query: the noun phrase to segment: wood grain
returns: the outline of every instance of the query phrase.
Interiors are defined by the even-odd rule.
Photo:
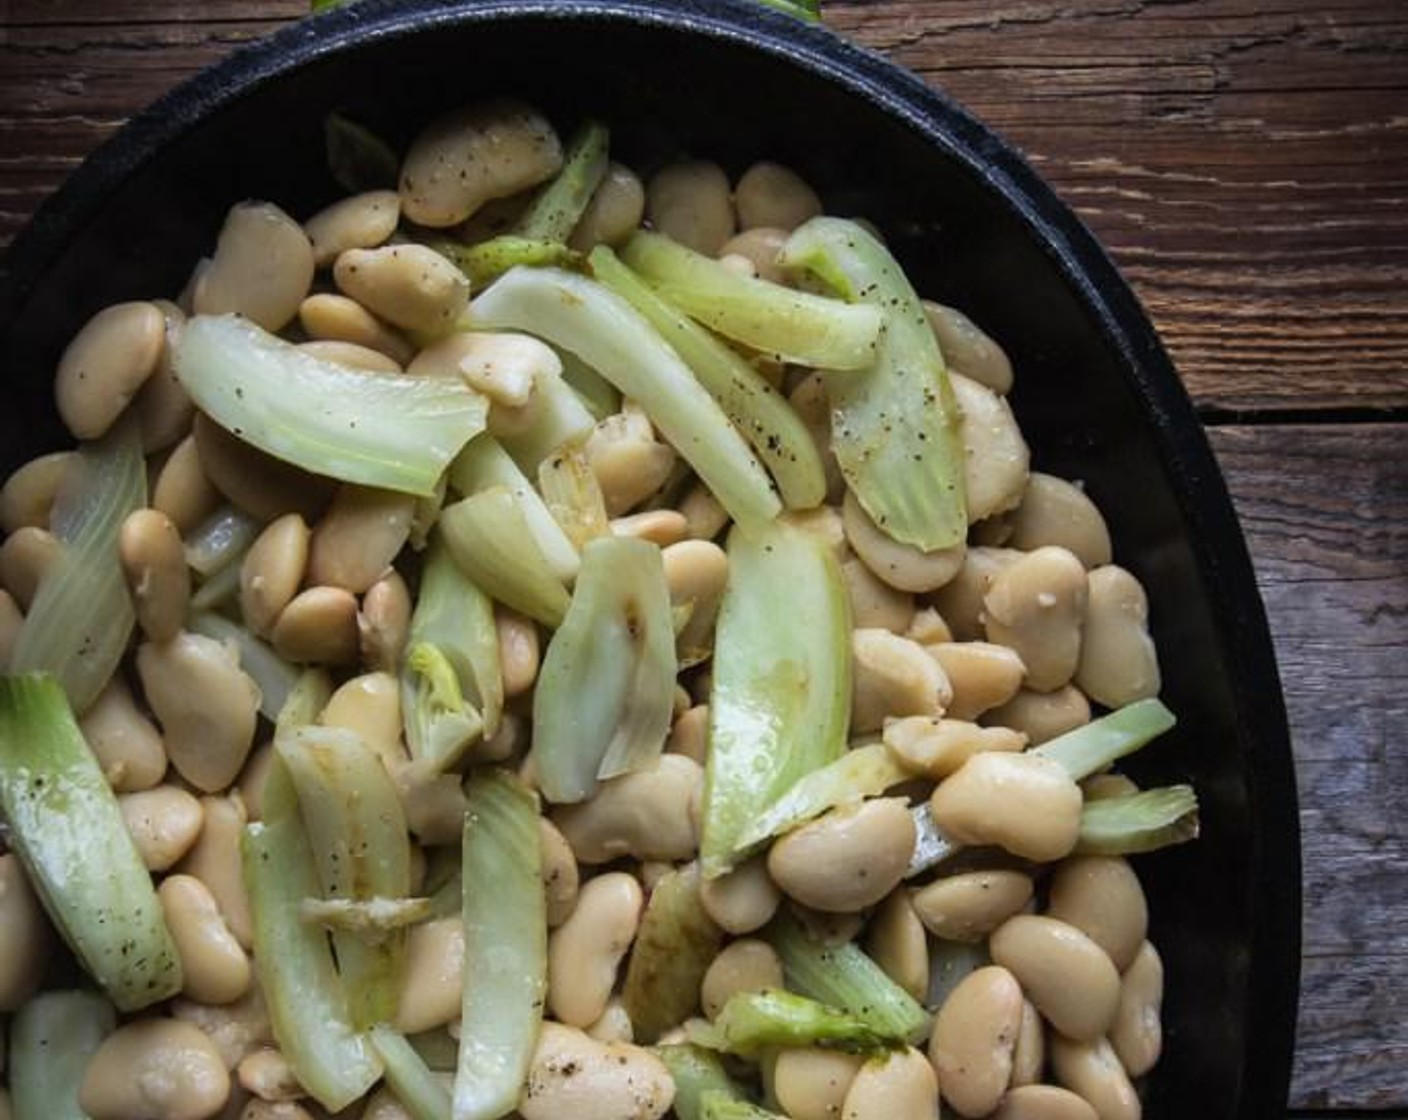
[[[1401,448],[1406,429],[1400,425],[1288,426],[1218,428],[1211,433],[1251,549],[1273,632],[1292,730],[1300,797],[1304,872],[1304,965],[1293,1103],[1300,1107],[1383,1108],[1408,1105],[1408,916],[1408,698],[1408,461]]]

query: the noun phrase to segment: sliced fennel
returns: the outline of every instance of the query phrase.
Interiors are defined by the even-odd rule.
[[[850,614],[847,596],[831,547],[815,535],[780,521],[759,529],[736,526],[728,539],[729,577],[717,624],[709,716],[709,741],[701,852],[705,876],[713,877],[729,869],[745,852],[744,840],[756,820],[805,775],[838,759],[846,748],[851,693]]]
[[[544,372],[535,379],[534,400],[528,407],[532,410],[531,423],[521,431],[500,434],[499,442],[525,474],[532,477],[543,461],[563,447],[587,439],[598,419],[586,398],[573,386],[582,379],[576,374],[585,366],[572,355],[559,351],[563,373]]]
[[[802,777],[763,812],[744,833],[739,842],[741,849],[748,850],[835,807],[874,795],[910,779],[911,773],[899,764],[884,744],[871,744],[851,749],[834,761]]]
[[[853,374],[824,376],[832,411],[831,443],[848,484],[876,525],[895,540],[929,551],[948,548],[965,540],[968,524],[964,488],[965,457],[960,430],[960,415],[942,357],[920,301],[902,270],[881,242],[853,221],[824,217],[811,220],[792,233],[779,258],[781,264],[814,274],[851,302],[884,311],[885,327],[872,361]]]
[[[185,538],[184,543],[186,563],[205,580],[236,563],[259,534],[262,524],[249,514],[230,505],[225,505],[210,515]]]
[[[370,1030],[370,1041],[384,1065],[386,1082],[412,1120],[450,1120],[452,1112],[451,1095],[405,1036],[383,1024],[378,1024]]]
[[[711,1096],[741,1101],[746,1099],[742,1090],[729,1076],[715,1051],[689,1043],[674,1043],[655,1047],[653,1052],[666,1066],[675,1085],[675,1095],[672,1107],[679,1120],[703,1120],[704,1097]]]
[[[591,540],[611,535],[611,531],[602,490],[582,450],[570,445],[544,460],[538,468],[539,489],[549,511],[576,548],[580,550]]]
[[[275,749],[296,790],[300,814],[318,872],[322,898],[333,900],[401,899],[410,893],[410,842],[403,809],[394,784],[377,752],[352,731],[307,725],[275,739]],[[334,930],[333,941],[353,1023],[361,1029],[393,1017],[405,947],[404,933],[390,928],[375,938],[366,938],[354,930]]]
[[[787,1120],[782,1114],[770,1111],[745,1099],[739,1098],[717,1090],[702,1093],[698,1115],[703,1120]]]
[[[765,471],[727,417],[678,356],[641,315],[616,294],[590,279],[556,269],[516,269],[506,274],[474,301],[470,310],[476,325],[527,331],[577,355],[638,403],[736,520],[749,525],[774,518],[781,508]]]
[[[260,713],[270,720],[276,720],[300,678],[300,670],[284,660],[267,644],[242,625],[214,612],[197,610],[188,617],[186,627],[189,631],[238,647],[240,668],[253,679],[260,692]]]
[[[740,992],[729,998],[711,1024],[694,1026],[688,1031],[691,1042],[747,1058],[758,1058],[766,1049],[819,1046],[866,1052],[883,1049],[898,1042],[899,1038],[881,1033],[860,1016],[802,995],[778,989]]]
[[[514,267],[571,267],[581,265],[582,256],[559,241],[516,234],[504,234],[467,246],[445,241],[435,241],[432,246],[464,272],[475,289],[483,287]]]
[[[9,668],[14,673],[45,672],[55,675],[76,712],[82,714],[105,687],[120,662],[136,620],[118,552],[119,531],[128,514],[146,504],[146,471],[136,422],[127,419],[114,426],[101,440],[83,445],[68,468],[51,517],[51,527],[63,548],[39,587],[12,649]]]
[[[429,540],[422,569],[419,591],[410,625],[406,655],[401,671],[402,712],[410,754],[439,768],[454,766],[473,742],[497,731],[503,710],[503,684],[492,602],[453,560],[438,533]]]
[[[609,248],[598,245],[589,258],[596,277],[638,310],[675,350],[742,433],[771,472],[786,505],[794,510],[818,506],[826,497],[826,482],[822,460],[811,434],[789,403],[742,357],[659,296],[617,258]]]
[[[784,910],[767,928],[766,937],[780,956],[789,988],[860,1018],[878,1035],[889,1040],[916,1043],[926,1035],[930,1021],[922,1005],[885,974],[884,970],[851,941],[833,947],[812,940],[793,916]]]
[[[1182,843],[1196,838],[1199,831],[1198,801],[1194,789],[1186,784],[1147,790],[1136,794],[1087,802],[1082,810],[1079,834],[1075,850],[1076,854],[1118,855],[1142,853]]]
[[[572,389],[595,419],[600,420],[621,410],[622,400],[621,392],[608,380],[574,354],[559,350],[559,357],[562,362],[562,379]]]
[[[512,492],[542,554],[555,575],[568,584],[575,578],[580,561],[573,543],[554,518],[544,501],[520,468],[492,436],[483,433],[470,441],[451,465],[448,476],[450,486],[462,496],[467,497],[492,486],[504,486]]]
[[[297,910],[302,899],[321,895],[316,864],[292,795],[291,781],[280,760],[275,761],[263,807],[265,820],[247,825],[242,842],[243,882],[248,893],[253,925],[253,959],[275,1039],[299,1082],[328,1111],[338,1112],[366,1093],[382,1074],[382,1065],[366,1036],[353,1026],[347,993],[336,969],[329,940],[321,928],[301,921]]]
[[[562,168],[557,175],[537,196],[515,226],[514,232],[525,238],[536,238],[565,243],[577,225],[606,173],[608,166],[609,129],[600,121],[586,120],[574,133],[565,150]]]
[[[704,910],[700,897],[700,876],[697,866],[692,864],[664,875],[652,890],[631,955],[621,996],[638,1042],[650,1042],[694,1013],[698,1009],[700,984],[722,945],[723,933]]]
[[[248,321],[234,316],[193,316],[187,323],[173,354],[176,374],[197,405],[222,427],[265,452],[326,477],[420,495],[431,495],[442,472],[467,441],[484,428],[488,411],[485,399],[459,379],[386,375],[359,371],[306,354]]]
[[[580,801],[592,794],[597,780],[644,767],[659,756],[670,728],[677,666],[670,602],[660,550],[656,545],[639,539],[602,537],[585,546],[580,574],[564,619],[548,645],[534,694],[532,764],[545,799],[559,803]]]
[[[1033,752],[1059,763],[1075,781],[1081,781],[1140,748],[1175,725],[1176,720],[1172,712],[1157,698],[1137,701],[1033,748]]]
[[[518,499],[508,487],[494,485],[443,509],[439,526],[447,548],[456,563],[474,583],[493,598],[552,628],[561,624],[571,598],[561,579],[557,577],[540,549]]]
[[[453,1120],[497,1120],[515,1109],[536,1043],[546,991],[547,954],[545,893],[542,886],[538,812],[535,795],[507,772],[493,771],[472,776],[465,788],[468,803],[463,830],[463,911],[465,964],[459,1057],[453,1092]]]
[[[89,1120],[78,1104],[78,1093],[89,1060],[117,1024],[114,1008],[98,994],[86,991],[44,991],[34,996],[17,1011],[10,1028],[9,1083],[16,1120]]]
[[[8,825],[8,842],[19,857],[47,913],[84,968],[120,1011],[134,1011],[175,995],[183,985],[181,965],[150,876],[130,836],[113,793],[78,726],[62,687],[52,675],[38,673],[0,677],[0,815]]]
[[[429,898],[389,898],[374,897],[364,899],[332,898],[306,898],[299,904],[299,918],[305,922],[318,924],[332,931],[346,931],[374,944],[407,927],[430,919],[435,915]]]
[[[885,320],[880,309],[794,290],[772,282],[746,276],[663,235],[641,231],[633,235],[621,252],[624,261],[668,302],[719,333],[778,360],[829,370],[856,370],[868,367],[875,359]]]

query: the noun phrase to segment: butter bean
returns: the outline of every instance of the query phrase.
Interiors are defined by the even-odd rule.
[[[240,314],[269,331],[278,331],[292,321],[311,284],[315,269],[313,247],[301,227],[276,205],[266,202],[243,202],[231,208],[222,227],[210,265],[196,280],[192,302],[196,314]]]
[[[359,647],[357,600],[351,592],[337,587],[318,586],[308,588],[296,595],[280,614],[271,634],[272,644],[278,654],[291,662],[336,665],[348,664],[356,659]]]
[[[958,844],[995,844],[1016,855],[1040,862],[1056,860],[1070,853],[1077,839],[1082,801],[1080,789],[1058,763],[1031,753],[978,752],[966,761],[958,771],[938,785],[931,798],[931,810],[940,829]]]
[[[962,418],[960,430],[964,447],[965,495],[970,524],[1014,508],[1020,503],[1026,484],[1029,461],[1029,452],[1007,400],[978,382],[951,371],[950,381]]]
[[[584,453],[601,490],[608,515],[615,518],[627,512],[659,489],[669,476],[676,462],[676,452],[670,445],[656,441],[649,426],[637,423],[625,414],[612,414],[596,424],[584,447]]]
[[[702,880],[700,888],[701,902],[706,913],[723,929],[730,934],[743,935],[760,929],[770,921],[781,900],[781,893],[768,872],[765,858],[760,856],[742,862],[721,876]]]
[[[442,1026],[460,1017],[462,981],[464,962],[464,932],[461,920],[457,917],[429,921],[410,928],[406,943],[406,957],[399,990],[394,1026],[403,1033],[412,1034]]]
[[[858,1055],[820,1048],[783,1049],[778,1055],[773,1073],[773,1091],[780,1106],[791,1120],[840,1120],[847,1092],[864,1062]]]
[[[680,512],[686,518],[687,535],[690,539],[713,540],[729,522],[728,514],[706,486],[699,482],[687,491],[680,503]]]
[[[333,270],[334,280],[340,291],[357,301],[378,317],[401,328],[436,333],[450,330],[464,311],[469,298],[469,282],[455,265],[429,247],[416,244],[406,244],[370,249],[350,249],[338,256]]]
[[[447,112],[431,121],[415,138],[402,164],[399,191],[404,215],[417,224],[439,228],[460,224],[490,200],[512,196],[545,181],[558,172],[562,162],[561,144],[551,125],[538,111],[520,101],[493,97]]]
[[[1118,971],[1122,972],[1132,964],[1144,943],[1148,927],[1148,912],[1145,897],[1137,876],[1126,860],[1117,856],[1076,856],[1063,861],[1056,869],[1051,879],[1048,912],[1050,916],[1066,922],[1081,930],[1105,951]]]
[[[401,374],[403,367],[394,359],[379,350],[350,342],[334,340],[316,340],[298,344],[297,349],[322,361],[329,362],[356,370],[374,373]]]
[[[547,923],[550,928],[558,928],[572,914],[578,898],[580,878],[576,860],[568,843],[554,824],[548,818],[540,817],[538,821],[540,842],[542,874],[547,903]]]
[[[39,456],[27,462],[10,474],[0,489],[0,529],[7,535],[23,527],[48,528],[51,510],[69,468],[76,456],[76,452],[62,451]]]
[[[735,219],[729,181],[721,166],[705,161],[685,161],[666,166],[651,177],[646,187],[646,216],[654,229],[705,255],[714,256],[735,232]]]
[[[1020,1024],[1013,1051],[1011,1085],[1016,1086],[1035,1084],[1041,1081],[1045,1065],[1044,1025],[1038,1012],[1030,1000],[1024,999]]]
[[[92,1120],[130,1120],[138,1116],[148,1120],[209,1120],[223,1107],[231,1089],[228,1073],[214,1044],[199,1028],[181,1020],[158,1018],[127,1023],[105,1038],[87,1065],[78,1093],[78,1104]]]
[[[681,755],[666,754],[651,767],[599,783],[596,793],[584,802],[555,808],[552,818],[581,863],[596,864],[627,856],[643,860],[676,861],[691,858],[699,848],[698,800],[702,794],[703,770],[696,762]]]
[[[677,511],[661,509],[647,511],[614,519],[608,524],[614,536],[645,540],[656,544],[663,549],[685,540],[687,533],[688,524],[683,514]]]
[[[989,711],[983,717],[986,723],[1010,728],[1025,735],[1033,747],[1090,722],[1091,710],[1085,695],[1073,685],[1067,685],[1053,692],[1043,693],[1024,688],[1005,704]]]
[[[415,350],[401,334],[380,320],[358,302],[345,296],[333,293],[318,293],[305,298],[299,309],[299,320],[309,338],[318,342],[335,342],[354,345],[371,351],[389,361],[391,370],[398,371],[415,357]]]
[[[910,716],[940,716],[951,698],[951,689],[942,668],[916,643],[884,630],[863,628],[852,633],[852,730],[859,734],[880,730],[887,718]]]
[[[120,795],[118,801],[123,821],[146,867],[151,871],[165,871],[185,856],[194,844],[203,825],[203,811],[200,801],[182,788],[172,785],[159,785],[153,789]]]
[[[740,178],[735,188],[735,203],[741,228],[749,230],[761,227],[779,229],[790,232],[809,219],[822,213],[822,204],[816,193],[806,181],[792,169],[771,161],[759,161],[748,168]]]
[[[915,826],[903,798],[877,798],[838,808],[784,835],[769,851],[767,861],[769,873],[783,892],[814,909],[843,914],[875,904],[901,882],[916,842]]]
[[[664,1064],[648,1050],[628,1043],[600,1043],[574,1028],[547,1021],[543,1022],[519,1107],[523,1120],[562,1120],[565,1116],[580,1120],[658,1120],[669,1110],[674,1098],[674,1084]]]
[[[1048,474],[1031,472],[1021,504],[1011,515],[1009,546],[1026,552],[1047,546],[1063,547],[1078,557],[1088,570],[1111,563],[1112,547],[1109,533],[1102,514],[1080,486]]]
[[[173,765],[185,780],[204,792],[213,792],[228,787],[238,774],[252,746],[259,701],[259,689],[240,668],[238,654],[221,643],[203,636],[184,632],[165,644],[144,643],[137,651],[137,664],[145,695],[163,731],[165,745]]]
[[[279,616],[298,592],[307,566],[310,538],[308,526],[298,513],[288,513],[269,523],[259,534],[241,561],[240,580],[240,606],[245,622],[253,632],[264,637],[270,636]]]
[[[841,572],[850,604],[852,623],[857,629],[882,629],[903,636],[912,623],[915,613],[915,601],[911,594],[895,589],[875,575],[859,558],[852,557],[841,562]]]
[[[586,1029],[603,1015],[616,982],[618,968],[636,935],[645,899],[640,885],[634,877],[623,872],[609,872],[587,881],[581,888],[570,916],[550,934],[548,945],[548,1006],[558,1022]]]
[[[929,981],[929,956],[925,929],[913,907],[909,891],[902,886],[893,890],[877,908],[867,928],[865,947],[867,952],[893,981],[921,1002],[926,998]]]
[[[933,607],[926,607],[916,611],[903,635],[925,646],[953,641],[953,635],[945,621]]]
[[[843,519],[847,540],[860,558],[878,578],[898,590],[910,592],[927,592],[935,590],[953,579],[963,564],[966,553],[966,544],[962,542],[950,548],[927,552],[892,539],[874,522],[849,489],[843,502]]]
[[[226,431],[202,413],[197,413],[193,430],[202,468],[213,485],[233,504],[260,521],[269,522],[291,511],[298,512],[308,520],[316,520],[331,500],[334,485],[332,481],[270,456]],[[165,510],[179,526],[179,518]]]
[[[963,1117],[983,1117],[992,1111],[1007,1090],[1012,1070],[1013,1050],[1020,1026],[1023,1002],[1022,991],[1016,979],[1004,968],[992,966],[979,969],[961,981],[938,1011],[929,1044],[929,1056],[938,1075],[942,1096]]]
[[[1058,1082],[1082,1098],[1091,1106],[1099,1120],[1140,1120],[1142,1110],[1139,1098],[1108,1040],[1102,1037],[1086,1041],[1076,1041],[1052,1031],[1048,1046],[1052,1069]]]
[[[1099,1120],[1095,1111],[1083,1098],[1059,1086],[1031,1084],[1010,1090],[990,1120]]]
[[[153,303],[163,314],[165,339],[157,365],[133,400],[131,407],[137,419],[143,448],[148,454],[161,451],[173,446],[190,433],[195,405],[174,371],[173,356],[186,320],[185,313],[177,305],[166,300],[158,300]]]
[[[1085,798],[1087,802],[1131,795],[1140,791],[1138,785],[1125,775],[1111,772],[1093,775],[1081,783]]]
[[[319,267],[327,267],[341,252],[355,248],[373,248],[386,242],[395,232],[400,218],[401,200],[396,191],[374,190],[342,198],[321,210],[306,221],[303,228],[311,244],[315,263]]]
[[[533,687],[540,665],[540,643],[537,628],[533,622],[517,612],[498,605],[495,610],[496,632],[505,698],[510,698],[525,694]]]
[[[1082,932],[1068,924],[1049,917],[1022,914],[1011,918],[993,933],[989,946],[993,961],[1015,974],[1028,998],[1047,1021],[1068,1039],[1090,1041],[1102,1037],[1113,1021],[1119,998],[1120,976],[1102,949]]]
[[[672,606],[690,608],[689,618],[677,637],[678,648],[685,659],[696,659],[712,648],[714,629],[729,570],[728,559],[722,548],[711,542],[690,540],[672,544],[662,550],[662,561]]]
[[[49,530],[32,527],[22,527],[8,536],[0,547],[0,580],[19,606],[27,612],[31,606],[41,583],[59,557],[63,547]]]
[[[339,487],[328,510],[313,530],[309,546],[307,578],[311,584],[342,588],[357,595],[366,591],[384,574],[408,539],[414,504],[412,496],[363,486],[345,484]]]
[[[189,603],[191,587],[190,572],[186,563],[183,542],[175,525],[164,513],[151,509],[138,509],[124,519],[119,538],[119,553],[139,624],[148,639],[155,642],[165,642],[175,637],[182,628]]]
[[[645,201],[644,187],[637,175],[627,167],[612,161],[571,235],[568,245],[579,252],[589,252],[596,244],[619,245],[639,226],[644,215]]]
[[[984,642],[965,642],[961,643],[939,643],[924,647],[943,668],[954,693],[946,714],[955,720],[973,720],[985,712],[1010,700],[1020,688],[1027,669],[1019,655],[1007,647]]]
[[[507,410],[522,409],[534,402],[538,385],[562,375],[562,361],[553,349],[530,335],[507,332],[461,331],[435,343],[420,352],[406,371],[412,375],[459,378],[486,396],[492,404]]]
[[[293,1101],[306,1095],[286,1057],[279,1050],[265,1047],[246,1055],[239,1064],[237,1071],[239,1084],[263,1102]]]
[[[386,671],[396,671],[407,641],[412,610],[409,591],[402,577],[394,569],[384,574],[364,595],[357,618],[359,646],[363,662],[370,668]]]
[[[675,720],[665,746],[665,752],[683,755],[692,759],[701,766],[705,765],[707,752],[707,738],[709,711],[708,704],[691,706]]]
[[[347,729],[354,732],[383,759],[389,769],[405,760],[407,756],[402,740],[402,713],[399,682],[390,673],[373,672],[349,678],[333,692],[319,717],[319,723],[324,726]]]
[[[1006,728],[985,728],[963,720],[917,716],[887,720],[882,733],[882,741],[901,765],[915,774],[940,781],[952,775],[973,755],[984,751],[1020,752],[1026,744],[1025,737]]]
[[[952,641],[968,641],[985,639],[984,599],[998,574],[1022,557],[1022,553],[1010,549],[986,547],[970,547],[967,552],[962,566],[952,580],[932,595],[932,602],[950,629]]]
[[[128,793],[152,788],[160,782],[167,768],[167,757],[160,733],[147,717],[139,711],[121,674],[116,674],[78,722],[85,739],[98,761],[108,781],[116,793]]]
[[[922,301],[926,316],[948,367],[988,388],[995,393],[1004,395],[1010,391],[1013,381],[1011,363],[1001,347],[958,309],[929,301]]]
[[[1033,882],[1029,875],[1015,870],[995,869],[965,872],[937,879],[914,892],[912,904],[921,922],[935,936],[951,941],[978,942],[1024,908],[1033,896]]]
[[[1125,570],[1112,564],[1090,571],[1079,661],[1074,680],[1085,694],[1106,707],[1113,708],[1157,695],[1162,684],[1155,647],[1148,631],[1148,607],[1146,595],[1138,580]]]
[[[869,1059],[860,1068],[847,1091],[842,1111],[842,1120],[894,1120],[898,1117],[930,1117],[938,1115],[939,1088],[933,1067],[924,1055],[911,1047]]]
[[[115,304],[95,314],[70,342],[60,359],[55,375],[55,394],[59,413],[70,432],[79,440],[95,440],[107,431],[156,369],[165,343],[165,319],[160,309],[148,301]]]
[[[710,1019],[714,1018],[733,995],[744,992],[753,992],[783,988],[783,967],[777,953],[767,942],[752,938],[743,938],[730,943],[714,958],[704,976],[701,986],[701,1007]]]
[[[261,990],[255,981],[241,998],[231,1003],[222,1005],[207,1005],[180,996],[171,1002],[171,1013],[177,1019],[193,1024],[209,1037],[219,1053],[226,1070],[234,1071],[245,1056],[262,1047],[275,1045],[272,1030]]]
[[[215,1005],[232,1003],[248,991],[252,978],[250,962],[221,915],[215,898],[201,880],[189,875],[175,874],[164,879],[158,889],[158,896],[182,965],[184,994],[202,1003]]]
[[[1047,693],[1070,682],[1080,659],[1082,625],[1087,601],[1087,576],[1077,557],[1066,550],[1047,546],[1023,557],[998,574],[984,599],[985,627],[989,640],[1014,649],[1026,666],[1026,686]]]
[[[18,857],[11,853],[0,854],[0,1012],[14,1012],[33,995],[42,979],[54,940],[40,902],[29,883]]]
[[[360,1120],[413,1120],[410,1113],[404,1108],[391,1090],[383,1085],[371,1095]]]
[[[242,948],[248,951],[252,946],[252,922],[249,903],[243,880],[240,846],[247,815],[237,797],[207,797],[202,799],[204,823],[197,841],[177,870],[200,880],[215,898],[222,917]]]
[[[1162,1049],[1161,1011],[1164,987],[1164,970],[1159,954],[1152,944],[1146,941],[1142,945],[1121,978],[1119,1003],[1109,1035],[1110,1043],[1129,1077],[1136,1078],[1148,1073],[1158,1060]]]
[[[787,278],[777,259],[788,236],[788,231],[772,227],[753,227],[735,235],[720,248],[719,255],[721,260],[740,256],[751,263],[756,277],[780,284]]]
[[[191,532],[216,510],[223,496],[206,475],[193,433],[184,437],[171,452],[157,475],[151,497],[151,506],[169,517],[183,535]]]
[[[271,741],[262,744],[252,751],[238,780],[237,791],[250,821],[261,821],[263,817],[263,796],[272,769],[277,757]]]

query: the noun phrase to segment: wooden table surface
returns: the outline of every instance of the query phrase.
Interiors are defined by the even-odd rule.
[[[1408,518],[1408,4],[1398,0],[838,0],[825,6],[826,23],[904,64],[961,100],[1020,147],[1109,248],[1151,313],[1204,419],[1237,503],[1271,620],[1290,714],[1300,791],[1305,871],[1304,968],[1292,1105],[1305,1111],[1408,1110]],[[0,246],[74,166],[132,112],[193,71],[304,12],[305,0],[0,0]]]

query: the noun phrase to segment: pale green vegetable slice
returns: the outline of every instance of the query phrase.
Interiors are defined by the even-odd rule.
[[[364,940],[375,943],[404,928],[429,920],[435,916],[431,900],[427,898],[394,898],[373,897],[364,899],[333,898],[308,898],[299,903],[300,920],[318,924],[332,931],[343,931],[355,934]]]
[[[1159,699],[1151,698],[1134,702],[1033,748],[1032,752],[1059,763],[1075,781],[1081,781],[1142,747],[1174,726],[1177,721],[1172,713]]]
[[[675,1095],[672,1107],[679,1120],[703,1120],[704,1099],[709,1096],[742,1101],[746,1099],[742,1090],[729,1076],[716,1052],[690,1043],[673,1043],[654,1047],[654,1052],[666,1066],[675,1085]]]
[[[704,1092],[701,1097],[699,1115],[702,1120],[788,1120],[784,1115],[764,1108],[745,1099],[741,1099],[717,1090]]]
[[[532,477],[544,460],[566,446],[584,441],[589,437],[598,418],[594,410],[601,403],[588,398],[574,386],[585,383],[581,372],[588,369],[576,356],[558,351],[564,368],[561,374],[546,372],[539,375],[534,382],[535,401],[528,406],[533,412],[532,421],[523,431],[501,434],[499,441],[523,472]],[[619,394],[612,388],[616,401],[611,411],[619,411]]]
[[[465,942],[465,965],[459,1058],[453,1093],[453,1120],[498,1120],[516,1107],[537,1040],[546,988],[547,956],[546,900],[542,881],[537,801],[533,793],[507,772],[493,771],[472,776],[465,788],[468,805],[463,830],[463,918]]]
[[[514,267],[570,267],[581,263],[582,255],[558,241],[539,237],[527,237],[517,234],[504,234],[467,246],[445,241],[432,242],[432,247],[456,265],[469,279],[475,289],[481,288]]]
[[[670,728],[677,665],[669,594],[659,547],[639,539],[604,537],[588,543],[570,605],[545,654],[533,698],[534,735],[530,760],[545,798],[558,803],[579,801],[591,795],[598,780],[646,766],[659,756]]]
[[[605,246],[598,246],[589,257],[596,278],[630,302],[676,351],[745,437],[771,472],[786,506],[797,510],[818,506],[826,497],[826,483],[822,458],[810,433],[790,404],[741,356],[660,297]]]
[[[606,173],[608,167],[609,129],[599,121],[587,120],[578,127],[565,148],[562,168],[551,182],[543,188],[517,223],[514,232],[526,238],[536,238],[565,243],[577,225]]]
[[[881,242],[853,221],[822,217],[810,220],[791,234],[778,259],[782,265],[814,274],[849,301],[884,312],[885,327],[873,358],[865,367],[844,375],[823,374],[832,413],[831,444],[849,486],[879,529],[896,540],[927,551],[948,548],[965,540],[968,526],[964,488],[965,455],[960,430],[960,415],[942,356],[920,301],[902,270]]]
[[[838,759],[845,750],[850,717],[851,673],[849,601],[831,548],[815,535],[780,521],[758,529],[736,526],[728,538],[729,578],[718,620],[714,655],[701,855],[705,876],[720,875],[736,862],[745,850],[744,840],[758,817],[805,775]]]
[[[450,1093],[405,1036],[381,1023],[371,1028],[370,1041],[384,1064],[386,1082],[412,1120],[450,1120],[453,1111]]]
[[[338,1112],[365,1094],[382,1074],[382,1065],[365,1034],[353,1027],[348,996],[336,968],[329,939],[321,927],[302,922],[298,913],[301,900],[321,894],[315,859],[298,813],[291,781],[280,761],[276,760],[266,788],[263,821],[247,825],[242,842],[243,875],[253,922],[253,959],[275,1039],[301,1085],[328,1111]]]
[[[919,1042],[927,1033],[930,1019],[922,1006],[892,979],[853,942],[830,946],[812,939],[792,915],[784,911],[769,926],[765,934],[782,961],[788,988],[856,1016],[880,1036],[893,1041]]]
[[[825,1046],[856,1051],[876,1051],[901,1041],[900,1037],[880,1032],[858,1015],[806,996],[778,989],[740,992],[730,997],[713,1021],[707,1025],[695,1025],[689,1031],[691,1042],[747,1058],[758,1058],[767,1048]]]
[[[1080,854],[1119,855],[1142,853],[1182,843],[1196,838],[1199,830],[1198,801],[1195,791],[1188,784],[1152,789],[1129,795],[1087,802],[1083,808],[1075,853]]]
[[[8,837],[47,913],[86,971],[120,1011],[135,1011],[175,995],[183,985],[181,965],[150,876],[130,836],[113,793],[80,730],[62,687],[52,675],[36,673],[0,677],[0,814],[8,824]]]
[[[112,1006],[98,994],[86,991],[46,991],[39,993],[18,1010],[10,1027],[9,1079],[15,1120],[88,1120],[78,1103],[78,1092],[88,1062],[106,1036],[116,1028],[116,1015]]]
[[[267,719],[276,720],[300,677],[300,670],[280,657],[272,648],[242,625],[212,611],[196,610],[187,618],[186,630],[238,647],[240,668],[254,681],[260,692],[260,713]]]
[[[484,428],[488,411],[485,399],[459,379],[386,375],[361,371],[311,356],[246,320],[232,316],[193,316],[187,323],[175,348],[174,365],[178,378],[201,409],[226,430],[267,453],[318,474],[349,482],[420,495],[433,494],[438,478],[467,441]]]
[[[698,1010],[701,981],[723,944],[723,933],[704,910],[700,897],[700,876],[697,866],[692,864],[664,875],[652,890],[630,958],[621,997],[638,1042],[651,1042]]]
[[[603,286],[584,277],[556,269],[516,269],[503,276],[472,302],[471,313],[476,325],[526,331],[577,355],[642,407],[655,426],[693,468],[731,515],[742,524],[772,520],[781,508],[764,469],[718,405],[674,351],[630,304]]]
[[[206,580],[237,562],[256,538],[263,526],[255,517],[230,505],[225,505],[210,515],[183,540],[186,564]]]
[[[550,627],[559,626],[570,602],[569,593],[542,553],[518,501],[509,488],[496,485],[444,508],[439,527],[449,553],[471,580],[491,597]]]
[[[544,501],[552,515],[579,551],[591,540],[612,534],[601,488],[582,450],[574,446],[568,446],[544,460],[538,468],[538,482]]]
[[[640,231],[633,235],[621,251],[624,262],[671,304],[715,331],[776,359],[819,369],[861,370],[875,360],[885,318],[877,307],[850,303],[788,288],[769,281],[748,277],[661,234]]]
[[[130,513],[146,504],[146,471],[136,422],[127,419],[114,426],[101,440],[83,445],[68,467],[51,518],[51,528],[63,548],[38,588],[12,650],[9,666],[11,672],[49,672],[59,681],[75,711],[83,714],[106,685],[119,664],[135,624],[135,615],[118,552],[118,539],[123,522]]]
[[[747,850],[838,806],[880,793],[911,778],[911,773],[895,761],[893,754],[882,744],[869,744],[851,749],[834,761],[802,777],[760,815],[740,840],[740,847]]]

